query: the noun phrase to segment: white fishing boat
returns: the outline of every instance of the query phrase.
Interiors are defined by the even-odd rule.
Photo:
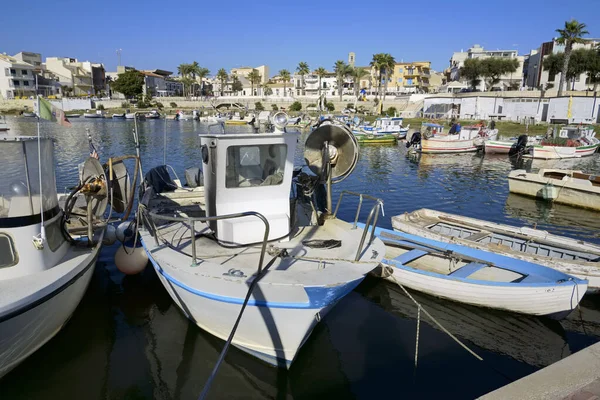
[[[192,110],[192,113],[187,113],[182,110],[178,110],[175,115],[173,119],[177,121],[182,121],[193,120],[198,121],[200,117],[199,118],[199,114],[197,110]]]
[[[145,114],[145,118],[148,119],[160,119],[161,116],[159,112],[155,110],[153,110]]]
[[[0,132],[5,132],[9,130],[8,123],[7,125],[6,120],[4,116],[0,115]]]
[[[331,190],[325,190],[325,186],[343,180],[354,168],[358,159],[358,146],[351,132],[344,127],[329,125],[318,128],[307,139],[304,153],[310,173],[293,171],[297,134],[282,133],[288,117],[283,112],[281,117],[273,117],[278,129],[275,133],[200,135],[204,188],[182,189],[172,182],[164,166],[149,172],[140,215],[142,226],[138,230],[144,247],[163,285],[184,314],[204,330],[223,340],[228,340],[239,314],[241,319],[231,343],[246,352],[278,367],[289,367],[317,324],[337,302],[361,282],[366,274],[378,266],[385,250],[383,243],[369,232],[336,218],[331,205]],[[359,194],[361,199],[374,199],[368,223],[375,225],[382,201]],[[313,200],[327,198],[326,204]]]
[[[491,129],[481,126],[466,126],[461,128],[460,132],[456,133],[450,133],[446,134],[432,131],[436,128],[429,129],[425,129],[420,142],[419,150],[423,153],[457,153],[472,152],[482,148],[487,140],[495,140],[498,133],[498,129]]]
[[[555,235],[543,230],[506,225],[427,209],[421,209],[416,211],[392,217],[392,225],[395,230],[442,242],[454,243],[500,254],[543,265],[588,281],[590,291],[600,291],[600,246],[562,236]]]
[[[578,170],[542,169],[535,173],[529,173],[524,170],[515,170],[510,172],[508,178],[510,192],[569,205],[597,210],[600,210],[600,176],[593,175],[584,173]]]
[[[3,161],[4,167],[0,177],[0,377],[6,374],[56,335],[67,322],[79,303],[90,281],[104,234],[104,226],[95,225],[99,215],[103,214],[102,204],[106,205],[106,180],[101,167],[97,161],[84,164],[82,175],[88,185],[78,185],[79,193],[85,193],[90,202],[81,219],[91,225],[71,229],[64,212],[60,209],[56,189],[54,153],[52,139],[39,139],[32,137],[8,137],[0,138],[0,157]],[[99,168],[99,175],[95,174],[95,167]]]
[[[374,125],[364,125],[358,126],[353,129],[353,133],[357,134],[378,135],[385,135],[390,134],[395,136],[399,139],[405,138],[411,125],[403,126],[403,117],[383,117],[381,118],[377,118]]]
[[[95,119],[100,118],[104,118],[104,114],[105,114],[103,110],[96,110],[96,112],[95,113],[87,112],[83,114],[84,118],[90,118]]]
[[[126,114],[124,113],[113,113],[112,116],[113,119],[124,119],[126,118]]]
[[[506,140],[486,140],[484,144],[484,150],[486,154],[507,154],[511,156],[528,154],[530,147],[540,143],[543,138],[538,136],[534,137],[523,134],[518,137],[510,138]]]
[[[386,243],[386,253],[381,276],[400,285],[434,296],[476,306],[532,315],[562,319],[575,309],[587,290],[588,282],[541,265],[491,252],[453,243],[447,243],[401,232],[376,227],[376,234]]]
[[[600,141],[595,136],[594,128],[590,126],[576,125],[578,126],[566,126],[561,129],[557,138],[548,138],[543,140],[538,144],[533,146],[530,153],[525,157],[530,157],[536,159],[553,159],[576,158],[589,156],[595,153],[600,146]]]

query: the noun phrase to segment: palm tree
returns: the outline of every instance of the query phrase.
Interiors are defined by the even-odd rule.
[[[285,69],[283,69],[279,71],[279,75],[282,80],[283,80],[284,86],[284,97],[287,96],[287,84],[289,81],[291,77],[291,75],[289,71]]]
[[[192,72],[193,66],[192,68],[192,64],[189,64],[183,63],[178,66],[178,72],[181,77],[181,80],[184,86],[184,92],[183,94],[185,97],[186,93],[185,87],[186,83],[183,83],[184,79],[188,77]],[[188,82],[187,79],[186,82]]]
[[[305,75],[309,74],[310,70],[309,69],[309,65],[305,62],[299,62],[299,63],[296,70],[301,77],[302,79],[302,84],[303,96],[305,93],[305,83],[304,79]]]
[[[315,70],[315,74],[319,77],[319,86],[318,91],[319,99],[321,96],[321,91],[322,85],[321,81],[322,77],[326,75],[327,73],[327,72],[324,67],[320,67]]]
[[[351,74],[353,78],[354,90],[354,94],[357,99],[359,95],[360,85],[360,80],[367,75],[369,75],[369,72],[362,68],[358,68],[356,67],[352,69],[352,73]]]
[[[585,30],[586,24],[577,22],[577,20],[573,19],[570,21],[566,21],[564,29],[558,29],[555,31],[561,35],[556,40],[557,43],[565,46],[563,63],[558,90],[558,96],[563,95],[563,87],[565,83],[568,70],[569,61],[574,43],[583,43],[586,41],[581,37],[590,33]]]
[[[387,53],[380,53],[372,55],[374,56],[370,64],[378,73],[378,84],[377,99],[381,94],[381,85],[382,77],[384,77],[385,81],[383,98],[385,99],[385,91],[387,91],[388,76],[390,71],[392,71],[395,65],[395,61],[394,57]]]
[[[196,72],[197,77],[200,79],[201,85],[201,94],[203,97],[204,93],[204,78],[205,78],[210,74],[210,70],[206,68],[201,67],[200,66]]]
[[[226,83],[228,79],[228,75],[225,69],[221,68],[222,69],[219,69],[216,76],[220,83],[220,95],[223,96],[224,94],[224,88]]]
[[[266,83],[262,85],[262,89],[263,95],[265,98],[273,93],[272,88]]]
[[[340,102],[342,101],[343,93],[343,86],[345,77],[348,75],[349,70],[349,66],[342,60],[335,61],[334,70],[336,74],[337,83]]]
[[[247,75],[247,79],[250,81],[251,85],[251,96],[255,95],[254,94],[254,85],[260,83],[260,82],[262,78],[260,74],[257,69],[252,69],[252,71]]]

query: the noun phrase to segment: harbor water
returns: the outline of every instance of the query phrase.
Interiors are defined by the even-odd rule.
[[[324,399],[423,398],[470,399],[484,394],[553,363],[600,340],[600,296],[586,295],[578,309],[561,321],[476,308],[413,293],[415,299],[443,325],[484,360],[480,362],[422,315],[416,360],[417,308],[399,287],[370,276],[358,288],[347,296],[319,323],[289,371],[274,368],[232,347],[212,386],[209,399]],[[163,288],[150,265],[139,276],[123,276],[112,262],[118,244],[103,248],[91,284],[78,309],[60,333],[0,381],[0,399],[196,399],[215,364],[224,343],[186,319]],[[391,229],[390,217],[424,207],[512,225],[525,225],[600,244],[600,213],[537,201],[508,193],[507,175],[512,169],[569,168],[600,175],[600,155],[572,160],[510,162],[509,157],[474,154],[442,155],[407,155],[403,142],[396,146],[362,146],[357,170],[347,179],[334,187],[334,203],[343,189],[383,198],[385,214],[377,225]],[[72,129],[43,121],[40,132],[55,139],[58,191],[65,191],[77,183],[77,166],[89,155],[87,128],[102,160],[114,155],[135,154],[132,120],[74,120]],[[139,122],[140,148],[144,170],[163,163],[163,155],[183,181],[185,168],[201,166],[198,134],[207,132],[206,125],[191,121],[152,120]],[[34,119],[7,118],[11,134],[36,135],[37,127]],[[338,215],[345,220],[354,220],[357,202],[345,198]],[[300,133],[297,165],[303,162],[302,152],[307,133]],[[253,132],[249,126],[227,127],[230,132]],[[370,207],[363,207],[363,222]]]

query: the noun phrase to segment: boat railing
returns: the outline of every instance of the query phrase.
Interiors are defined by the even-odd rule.
[[[380,210],[381,210],[383,216],[383,200],[369,195],[345,190],[341,192],[333,215],[334,219],[336,217],[342,201],[345,195],[354,196],[358,197],[359,201],[352,229],[356,229],[364,198],[375,202],[368,215],[357,251],[355,261],[359,261],[363,250],[363,246],[370,227],[371,229],[371,234],[368,243],[369,246],[375,238],[375,231]]]
[[[261,249],[258,267],[258,273],[261,274],[270,230],[269,222],[262,214],[252,211],[209,217],[183,217],[164,215],[146,210],[145,212],[141,212],[144,224],[150,231],[155,240],[157,245],[159,245],[158,236],[158,230],[153,219],[176,222],[188,223],[191,236],[192,256],[192,265],[197,266],[196,239],[195,222],[206,222],[223,220],[241,218],[251,216],[257,217],[265,224],[265,231],[263,239],[261,243]]]

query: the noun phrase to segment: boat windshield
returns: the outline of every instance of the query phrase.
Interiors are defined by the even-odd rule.
[[[287,152],[287,145],[283,144],[272,144],[270,145],[230,146],[227,149],[226,188],[279,185],[283,182]]]
[[[54,168],[53,144],[50,139],[42,139],[40,144],[42,173],[42,199],[40,195],[40,178],[38,164],[38,144],[36,140],[0,141],[0,159],[3,163],[0,175],[0,218],[8,218],[39,215],[42,204],[45,212],[58,206]]]

